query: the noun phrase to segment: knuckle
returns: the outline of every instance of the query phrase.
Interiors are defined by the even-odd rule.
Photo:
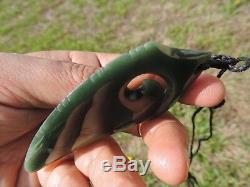
[[[76,85],[87,80],[90,76],[91,75],[95,72],[97,68],[80,64],[72,63],[70,63],[66,69],[66,72],[68,77],[73,85]]]

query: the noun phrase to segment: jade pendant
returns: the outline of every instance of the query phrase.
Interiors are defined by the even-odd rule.
[[[174,104],[193,80],[200,74],[201,70],[200,66],[209,61],[211,54],[208,52],[172,48],[153,42],[148,42],[131,50],[114,60],[105,67],[98,70],[85,81],[72,91],[52,112],[43,123],[30,144],[25,160],[25,167],[27,171],[31,172],[39,170],[44,166],[69,154],[74,150],[92,143],[103,137],[125,129],[133,125],[141,122],[147,119],[153,118],[165,112],[170,106]],[[165,82],[162,86],[158,81],[151,79],[146,79],[140,83],[138,87],[132,89],[127,86],[131,80],[140,75],[149,74],[153,74],[159,77]]]

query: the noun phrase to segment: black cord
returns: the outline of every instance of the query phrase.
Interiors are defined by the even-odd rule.
[[[205,70],[209,68],[214,68],[222,70],[224,70],[224,72],[222,74],[226,71],[237,72],[241,72],[246,71],[249,67],[250,69],[250,58],[246,57],[242,57],[236,58],[230,56],[222,55],[213,55],[210,60],[206,63],[202,64],[201,67],[204,71]],[[240,62],[242,62],[244,63],[239,65]]]
[[[221,78],[222,76],[227,70],[233,72],[241,72],[245,71],[250,68],[250,58],[245,57],[235,58],[229,56],[221,55],[216,55],[211,57],[210,61],[208,61],[208,63],[203,64],[201,68],[205,70],[209,68],[213,68],[220,69],[219,73],[217,75],[218,78]],[[224,99],[220,104],[214,107],[208,107],[209,111],[209,133],[208,135],[198,139],[198,144],[196,149],[194,151],[195,133],[196,129],[196,125],[195,121],[196,117],[199,113],[205,107],[200,107],[195,110],[192,116],[192,131],[189,154],[190,164],[191,165],[194,158],[199,152],[200,148],[201,148],[202,142],[207,141],[213,136],[213,119],[214,109],[218,108],[224,105],[225,101]],[[199,186],[199,184],[195,176],[190,172],[188,174],[187,185],[188,187],[192,187]],[[239,65],[238,66],[239,62],[244,62],[243,64]]]

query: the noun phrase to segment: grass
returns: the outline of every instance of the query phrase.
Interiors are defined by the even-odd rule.
[[[249,54],[250,49],[249,34],[250,27],[249,22],[250,17],[249,12],[250,5],[249,0],[208,0],[203,2],[196,0],[191,1],[185,0],[171,1],[163,0],[157,2],[146,0],[137,1],[129,0],[112,1],[100,0],[93,1],[89,0],[80,0],[64,1],[60,0],[50,1],[41,1],[31,0],[27,1],[17,0],[13,3],[7,0],[1,0],[0,5],[0,51],[24,53],[32,51],[56,49],[89,50],[93,51],[122,52],[139,44],[152,39],[175,47],[208,50],[218,53],[224,53],[236,56]],[[219,109],[215,116],[215,129],[213,139],[203,145],[201,150],[193,164],[191,169],[197,176],[201,187],[214,186],[226,187],[231,186],[248,186],[250,179],[249,151],[250,151],[249,119],[247,111],[249,110],[249,73],[238,75],[226,74],[223,80],[226,84],[228,93],[227,98],[227,103],[223,109]],[[147,148],[143,145],[140,139],[122,133],[115,135],[126,154],[139,159],[146,159]],[[177,103],[170,111],[190,128],[190,118],[195,108]],[[208,113],[205,109],[197,118],[198,128],[197,132],[199,136],[206,134],[208,129],[206,121]],[[151,171],[144,178],[148,186],[167,186],[154,176]]]

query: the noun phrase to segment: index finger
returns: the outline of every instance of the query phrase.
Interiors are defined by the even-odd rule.
[[[180,99],[180,102],[185,104],[198,106],[209,107],[214,106],[220,103],[224,99],[225,95],[225,89],[223,84],[221,80],[214,76],[204,73],[202,73],[187,89],[186,91]],[[71,61],[75,63],[90,65],[99,63],[100,66],[103,67],[120,55],[119,54],[105,53],[86,52],[78,51],[43,51],[39,52],[28,53],[27,55],[34,56],[42,58],[47,58],[55,60],[64,61]]]
[[[180,98],[180,102],[185,104],[198,106],[205,107],[210,107],[215,106],[222,102],[225,96],[225,88],[221,80],[218,78],[212,75],[204,73],[202,73],[187,89],[183,96]]]

